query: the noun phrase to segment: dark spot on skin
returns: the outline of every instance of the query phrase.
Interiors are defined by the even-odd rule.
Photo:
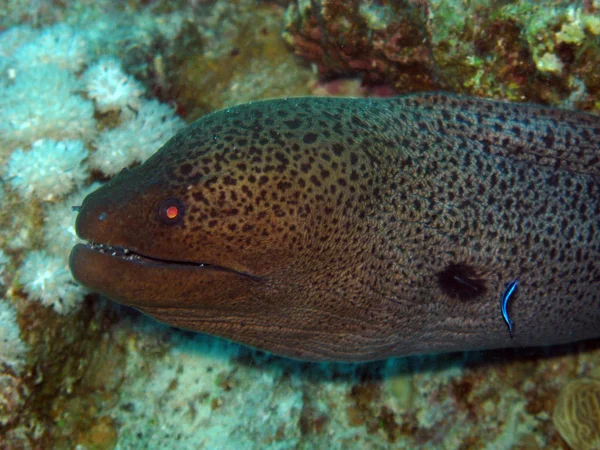
[[[289,163],[289,159],[281,152],[276,152],[275,154],[275,158],[280,162],[285,165],[286,165]]]
[[[227,175],[223,177],[223,184],[226,185],[232,186],[237,184],[237,180],[230,175]]]
[[[292,183],[285,181],[281,181],[277,184],[277,188],[282,191],[285,191],[291,188],[292,187]]]
[[[183,175],[187,175],[191,173],[192,169],[192,165],[188,163],[185,163],[180,166],[180,173]]]
[[[303,142],[307,144],[311,144],[315,142],[317,138],[318,137],[316,133],[308,132],[310,133],[305,134],[303,138]]]
[[[205,205],[207,206],[211,204],[210,203],[209,201],[202,192],[194,192],[192,196],[195,201],[197,202],[201,202]]]
[[[344,151],[344,147],[342,144],[336,143],[332,145],[332,150],[336,156],[341,156],[341,155]]]
[[[300,119],[296,118],[297,119],[289,120],[284,120],[283,122],[287,127],[292,129],[293,130],[302,126],[302,122]]]
[[[442,291],[449,296],[461,300],[471,300],[483,295],[486,291],[486,286],[485,281],[478,274],[474,267],[463,263],[449,265],[445,269],[438,273],[438,282]]]

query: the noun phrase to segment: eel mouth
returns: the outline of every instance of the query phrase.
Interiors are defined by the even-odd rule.
[[[173,265],[181,265],[194,266],[200,268],[210,266],[200,262],[191,262],[158,258],[142,254],[126,248],[118,246],[113,246],[92,242],[88,242],[83,244],[77,244],[83,246],[87,249],[97,253],[105,254],[118,259],[144,264]]]
[[[222,266],[200,262],[159,258],[137,252],[127,248],[119,246],[113,246],[89,241],[86,243],[77,244],[75,248],[85,249],[96,254],[102,254],[116,259],[122,261],[133,263],[138,265],[168,268],[177,266],[182,268],[212,270],[226,272],[246,277],[258,281],[262,278],[249,273],[232,269]]]
[[[69,260],[69,265],[74,279],[88,289],[124,304],[147,312],[152,308],[195,308],[201,305],[206,308],[216,305],[220,306],[224,299],[237,298],[250,289],[254,289],[264,281],[261,277],[220,266],[206,263],[164,259],[140,253],[124,247],[89,242],[78,244],[72,248]]]

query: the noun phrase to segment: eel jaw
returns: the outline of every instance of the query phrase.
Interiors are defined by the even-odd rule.
[[[248,289],[248,285],[256,285],[263,281],[261,277],[210,264],[154,258],[123,248],[94,243],[74,245],[70,255],[69,264],[74,279],[88,289],[127,305],[142,309],[158,307],[183,307],[191,302],[198,306],[214,305],[222,300],[236,296]]]
[[[111,257],[118,258],[128,261],[135,262],[142,264],[163,264],[170,265],[175,264],[190,265],[199,268],[204,267],[209,265],[199,262],[192,262],[157,258],[142,254],[124,247],[118,246],[113,246],[91,242],[77,245],[82,245],[92,251],[104,254],[110,255]]]
[[[175,260],[160,258],[149,256],[127,248],[119,246],[113,246],[91,242],[75,245],[81,245],[90,250],[99,253],[108,255],[111,257],[141,264],[168,265],[172,266],[177,265],[187,266],[199,269],[202,268],[224,271],[247,277],[256,281],[260,281],[261,277],[244,272],[213,264],[192,261],[180,260]]]

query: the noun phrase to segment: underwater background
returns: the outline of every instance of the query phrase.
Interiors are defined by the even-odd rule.
[[[174,329],[84,290],[72,280],[68,265],[69,250],[79,241],[74,232],[74,205],[125,167],[144,162],[181,127],[212,111],[253,100],[295,96],[388,96],[412,92],[440,90],[488,98],[552,105],[600,114],[600,1],[335,0],[223,1],[0,0],[0,346],[0,449],[9,449],[449,449],[600,449],[600,341],[590,341],[557,347],[414,356],[364,364],[305,363],[277,357],[216,338]]]

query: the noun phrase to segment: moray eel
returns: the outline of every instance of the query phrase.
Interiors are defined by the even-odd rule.
[[[412,354],[557,344],[600,337],[600,116],[525,104],[513,104],[440,94],[424,94],[385,99],[296,98],[250,103],[209,114],[178,133],[143,165],[124,171],[85,199],[76,219],[76,232],[89,243],[76,245],[69,263],[75,279],[86,287],[176,327],[216,335],[280,355],[305,360],[365,361]],[[501,298],[508,284],[518,279],[519,283],[506,308],[513,325],[511,337],[501,310]]]

